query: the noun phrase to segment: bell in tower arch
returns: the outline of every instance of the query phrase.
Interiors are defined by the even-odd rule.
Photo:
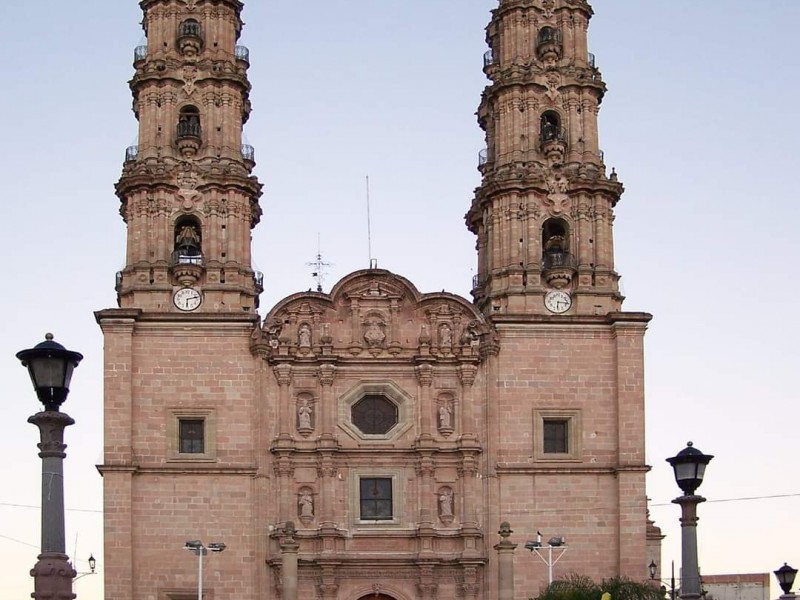
[[[173,276],[180,285],[187,286],[195,284],[201,277],[204,266],[204,259],[202,249],[202,230],[200,222],[195,216],[187,215],[176,220],[174,229],[175,235],[174,250],[172,255],[171,268]]]
[[[544,222],[542,232],[543,253],[542,258],[542,272],[545,282],[552,287],[559,289],[563,288],[570,284],[576,271],[576,263],[575,258],[569,251],[569,225],[564,219],[554,218]]]

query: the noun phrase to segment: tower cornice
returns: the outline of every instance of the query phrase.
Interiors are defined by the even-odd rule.
[[[215,6],[224,5],[229,7],[235,10],[238,18],[245,5],[239,0],[178,0],[178,2],[186,7],[190,11],[194,11],[207,5]],[[160,5],[165,6],[175,4],[176,0],[141,0],[139,4],[143,11],[147,11]]]
[[[588,1],[584,0],[500,0],[499,6],[492,10],[493,17],[499,17],[517,10],[538,10],[544,15],[555,15],[558,11],[569,10],[580,11],[589,19],[594,15],[594,11]]]

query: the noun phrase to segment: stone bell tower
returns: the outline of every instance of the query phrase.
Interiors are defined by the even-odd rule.
[[[478,267],[472,291],[476,306],[493,328],[495,351],[487,354],[486,440],[488,476],[486,482],[488,524],[509,520],[517,536],[535,549],[540,531],[560,544],[565,538],[571,550],[559,567],[600,579],[612,573],[639,579],[646,577],[646,516],[643,339],[651,314],[623,311],[613,253],[613,217],[623,189],[614,172],[607,172],[598,137],[598,111],[607,88],[588,48],[588,25],[594,11],[586,0],[499,0],[486,30],[489,49],[484,58],[484,72],[490,80],[479,105],[478,120],[487,137],[479,162],[482,179],[465,219],[468,227],[477,237]],[[530,557],[514,555],[516,599],[543,585],[542,573],[530,567]]]
[[[206,2],[199,0],[142,0],[147,45],[136,48],[134,60],[135,73],[130,83],[133,96],[133,110],[139,122],[138,144],[127,149],[123,173],[116,187],[128,233],[125,268],[118,274],[117,289],[120,307],[163,311],[238,312],[255,310],[262,283],[260,275],[251,270],[251,229],[258,223],[261,212],[258,202],[262,187],[250,174],[255,164],[253,147],[242,144],[242,129],[250,113],[247,48],[236,44],[240,34],[242,3],[237,0]]]
[[[95,316],[104,334],[104,456],[99,469],[104,479],[105,593],[107,598],[174,600],[196,597],[197,561],[183,549],[188,540],[228,545],[226,553],[206,558],[210,569],[220,569],[226,576],[207,575],[203,597],[255,597],[252,564],[259,538],[254,532],[257,499],[268,495],[256,485],[259,431],[252,426],[259,402],[249,338],[258,320],[257,308],[262,276],[251,267],[251,229],[259,222],[261,185],[253,175],[254,149],[242,143],[242,130],[250,112],[247,48],[237,44],[242,27],[240,0],[140,0],[147,43],[134,50],[133,110],[139,124],[138,144],[127,149],[122,175],[116,187],[127,229],[126,261],[115,282],[119,307],[98,311]]]
[[[486,134],[487,145],[479,157],[483,179],[466,218],[469,229],[478,236],[478,269],[473,288],[473,297],[484,313],[596,315],[619,310],[622,300],[614,267],[612,224],[614,208],[623,190],[614,173],[607,174],[598,140],[597,116],[606,87],[587,46],[587,29],[592,10],[586,0],[501,0],[486,31],[489,49],[484,58],[484,71],[491,82],[484,92],[478,113],[479,122]]]

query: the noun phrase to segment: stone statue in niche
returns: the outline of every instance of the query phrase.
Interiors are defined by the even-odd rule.
[[[314,503],[312,493],[307,489],[303,489],[300,493],[298,498],[299,516],[301,520],[308,520],[313,519],[314,513]]]
[[[452,410],[448,402],[444,402],[439,408],[439,426],[440,430],[452,430]]]
[[[449,324],[445,323],[440,326],[439,331],[439,346],[443,348],[450,348],[452,345],[452,329]]]
[[[303,323],[300,327],[298,331],[298,337],[299,347],[303,348],[307,348],[311,347],[311,329],[308,324]]]
[[[438,499],[439,515],[443,521],[451,521],[454,515],[453,510],[453,492],[448,488],[442,488],[439,493]]]
[[[313,410],[307,399],[303,399],[301,406],[298,409],[298,429],[302,430],[305,429],[313,429],[312,420]]]

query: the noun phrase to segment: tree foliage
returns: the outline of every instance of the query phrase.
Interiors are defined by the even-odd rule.
[[[604,593],[608,592],[611,596],[611,600],[664,600],[663,591],[647,582],[642,582],[623,577],[613,577],[597,583],[588,577],[577,574],[571,574],[563,578],[553,581],[535,600],[601,600]]]

